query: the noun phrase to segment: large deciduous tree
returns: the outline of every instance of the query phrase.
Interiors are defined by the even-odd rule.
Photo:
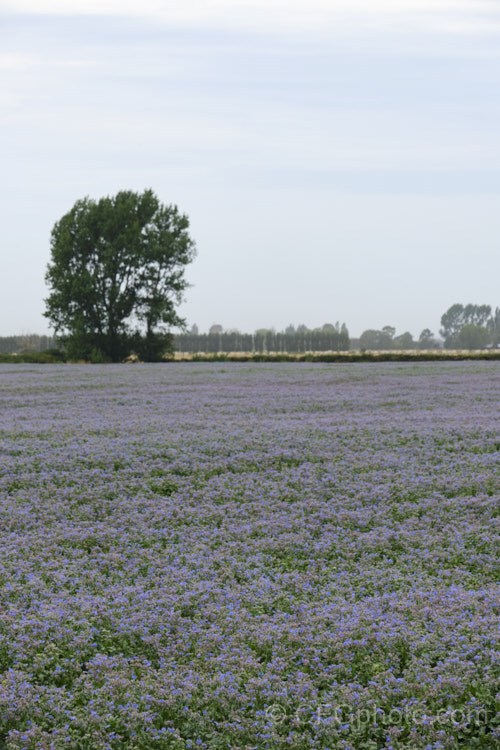
[[[51,292],[46,300],[46,316],[65,345],[69,358],[118,361],[133,348],[143,359],[156,360],[171,346],[172,337],[168,329],[185,324],[174,308],[182,299],[187,283],[184,277],[185,267],[195,257],[195,244],[188,232],[190,220],[173,205],[162,205],[151,189],[140,193],[123,191],[114,196],[95,201],[88,198],[78,201],[54,226],[51,237],[51,261],[47,267],[46,280]]]

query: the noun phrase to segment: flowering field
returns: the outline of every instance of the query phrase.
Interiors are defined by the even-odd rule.
[[[142,366],[0,365],[0,595],[0,748],[140,749],[169,748],[296,748],[364,750],[407,748],[498,748],[500,739],[499,627],[500,365],[493,363],[371,364],[359,365],[192,363]]]

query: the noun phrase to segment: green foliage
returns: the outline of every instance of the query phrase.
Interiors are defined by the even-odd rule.
[[[386,326],[381,330],[369,329],[364,331],[361,335],[359,341],[360,350],[389,350],[395,348],[395,340],[394,342],[395,329],[390,326]],[[405,347],[399,346],[396,348],[407,348]]]
[[[137,332],[130,338],[130,349],[143,361],[154,362],[161,361],[168,354],[172,354],[174,349],[174,338],[172,334],[164,332],[154,332],[150,329],[144,336]]]
[[[348,330],[345,324],[326,324],[320,329],[297,331],[290,326],[284,331],[277,332],[273,329],[259,329],[252,334],[239,332],[235,330],[224,332],[220,326],[212,326],[208,334],[191,333],[176,335],[175,340],[175,347],[177,351],[196,354],[205,353],[219,355],[238,352],[245,353],[283,355],[294,353],[303,353],[317,351],[345,351],[349,349],[350,342]]]
[[[93,362],[118,361],[135,349],[142,359],[158,359],[172,344],[166,328],[185,324],[176,312],[174,305],[180,302],[187,284],[184,278],[185,267],[195,256],[195,245],[188,232],[188,217],[180,213],[175,205],[163,206],[150,189],[141,194],[125,191],[96,202],[88,198],[76,202],[72,209],[54,226],[51,239],[51,262],[47,267],[46,280],[51,292],[46,301],[46,316],[65,345],[68,358],[89,360]]]
[[[497,307],[487,322],[486,325],[489,332],[491,343],[495,346],[500,346],[500,308]]]
[[[410,332],[404,332],[404,333],[394,338],[393,342],[394,348],[398,349],[407,350],[415,348],[415,343],[412,336]]]
[[[210,362],[318,362],[328,363],[339,362],[347,363],[370,362],[421,362],[426,361],[430,362],[474,360],[487,360],[496,361],[500,360],[500,351],[496,350],[462,352],[448,352],[439,348],[434,351],[411,351],[367,352],[362,349],[360,353],[354,352],[320,352],[304,354],[245,353],[241,354],[219,354],[205,353],[177,355],[174,360],[181,362],[197,361]]]
[[[65,356],[62,352],[56,350],[49,352],[37,352],[18,354],[0,354],[0,363],[25,363],[48,364],[52,364],[66,361],[65,360]]]
[[[471,324],[466,324],[461,329],[458,335],[457,343],[459,348],[470,349],[480,349],[487,345],[489,338],[488,330],[484,327]]]
[[[470,304],[464,305],[456,303],[445,312],[441,318],[441,334],[447,348],[479,348],[487,343],[489,337],[488,334],[479,333],[477,329],[486,330],[489,326],[491,319],[491,307],[488,305],[476,305]],[[465,326],[468,329],[461,339],[461,333]],[[481,341],[482,339],[483,343],[477,343]]]
[[[440,344],[435,338],[433,332],[427,328],[423,329],[419,337],[418,348],[423,349],[435,349],[439,348]]]
[[[53,338],[45,335],[31,334],[23,334],[25,335],[0,337],[0,354],[28,354],[42,352],[48,352],[53,350],[55,343]]]

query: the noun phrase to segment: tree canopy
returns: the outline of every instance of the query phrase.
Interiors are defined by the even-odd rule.
[[[181,302],[187,283],[184,277],[185,267],[195,256],[195,244],[188,232],[189,220],[175,205],[162,205],[151,189],[140,193],[126,191],[96,201],[86,198],[78,201],[54,226],[51,237],[51,261],[47,266],[46,281],[50,289],[45,313],[71,358],[118,361],[133,350],[145,360],[156,360],[172,346],[170,328],[185,325],[174,308]]]
[[[444,340],[445,347],[450,348],[458,347],[473,343],[480,348],[483,344],[482,341],[488,339],[482,333],[474,335],[473,329],[485,329],[491,316],[491,307],[488,305],[478,305],[470,304],[464,305],[457,303],[449,308],[441,317],[441,328],[440,333]],[[461,339],[461,332],[464,327],[468,328],[467,333]]]

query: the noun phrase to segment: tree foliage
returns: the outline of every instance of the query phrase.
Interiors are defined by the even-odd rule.
[[[289,325],[286,330],[277,332],[273,329],[259,329],[252,334],[239,332],[235,329],[223,332],[222,326],[217,326],[217,332],[213,331],[214,325],[208,334],[191,333],[177,335],[175,339],[176,349],[181,352],[192,353],[244,352],[263,353],[271,352],[280,353],[304,353],[312,351],[344,351],[349,349],[350,342],[348,330],[345,324],[332,326],[332,327],[310,330],[303,326],[301,331]]]
[[[54,338],[46,335],[28,334],[25,334],[16,336],[0,337],[0,354],[22,354],[43,352],[55,349],[55,342]]]
[[[497,307],[487,322],[487,328],[490,338],[490,340],[493,346],[500,346],[500,308]]]
[[[420,334],[418,342],[418,348],[426,350],[429,349],[435,349],[440,347],[440,343],[434,336],[433,332],[428,328],[424,328]]]
[[[458,336],[457,343],[458,348],[472,350],[481,349],[489,343],[489,335],[488,331],[485,327],[472,324],[466,324],[461,329]]]
[[[362,350],[389,350],[394,348],[394,342],[395,328],[391,326],[386,326],[381,329],[383,330],[371,329],[364,330],[359,339],[359,345]]]
[[[440,333],[444,340],[445,347],[449,348],[460,347],[464,342],[460,337],[462,329],[466,326],[472,326],[478,328],[486,328],[490,319],[491,313],[491,307],[488,305],[476,305],[470,304],[464,305],[456,303],[445,312],[441,318],[441,328]],[[470,336],[465,338],[469,340]],[[470,328],[468,333],[471,334]]]
[[[173,345],[169,327],[184,325],[174,308],[181,300],[187,284],[184,277],[185,266],[195,257],[195,245],[188,232],[189,220],[173,205],[162,205],[152,190],[145,190],[142,194],[126,191],[95,201],[88,198],[78,201],[54,226],[51,237],[51,260],[46,271],[46,281],[50,289],[45,315],[65,345],[69,356],[75,358],[118,361],[133,348],[143,359],[154,360]]]

